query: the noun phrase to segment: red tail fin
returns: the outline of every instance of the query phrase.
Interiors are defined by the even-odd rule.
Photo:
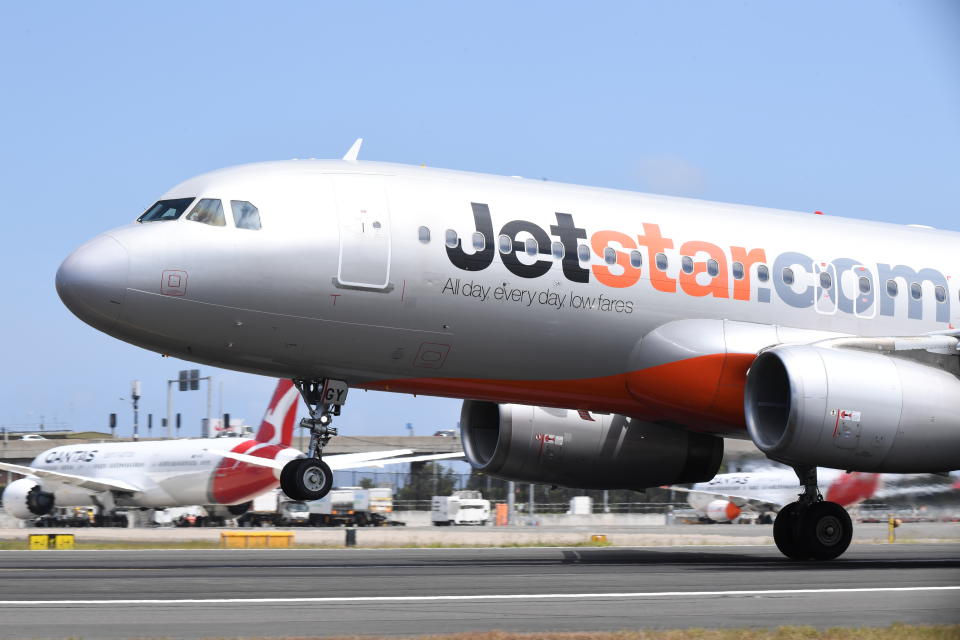
[[[294,423],[297,411],[299,395],[291,380],[285,379],[280,379],[255,438],[259,442],[290,446],[292,442]]]
[[[827,488],[826,499],[844,506],[849,506],[873,497],[880,485],[881,474],[856,472],[842,474]]]

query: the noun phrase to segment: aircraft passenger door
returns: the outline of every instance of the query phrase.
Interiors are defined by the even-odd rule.
[[[343,286],[385,291],[390,289],[389,276],[391,256],[390,222],[388,205],[384,185],[380,176],[355,175],[336,175],[334,179],[340,241],[337,283]]]

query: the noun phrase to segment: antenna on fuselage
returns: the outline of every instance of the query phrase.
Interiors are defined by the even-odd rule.
[[[363,138],[358,138],[353,144],[343,157],[342,160],[349,162],[356,162],[358,157],[359,152],[363,142]]]

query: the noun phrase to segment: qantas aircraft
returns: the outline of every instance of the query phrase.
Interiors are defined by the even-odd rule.
[[[304,454],[291,447],[298,394],[291,380],[280,380],[255,438],[184,439],[156,441],[103,443],[59,446],[43,452],[28,466],[0,463],[0,468],[27,476],[8,484],[1,499],[6,513],[20,519],[32,519],[50,513],[54,507],[96,505],[100,522],[115,521],[116,507],[162,508],[203,504],[209,513],[221,517],[237,517],[249,510],[251,498],[278,487],[278,473],[273,470]],[[327,460],[332,470],[455,457],[459,454],[413,456],[410,449],[391,450],[329,456]]]
[[[357,160],[359,139],[342,160],[296,160],[236,166],[194,177],[172,188],[132,222],[97,236],[67,257],[56,274],[57,291],[67,307],[87,324],[133,345],[200,363],[295,380],[311,414],[300,424],[312,433],[308,456],[287,462],[280,483],[291,498],[315,498],[328,491],[330,470],[320,457],[350,388],[462,398],[461,426],[466,455],[475,468],[504,478],[588,488],[639,488],[710,480],[720,465],[724,438],[750,438],[765,454],[796,469],[801,489],[798,499],[781,510],[773,528],[779,548],[791,559],[830,559],[842,554],[851,540],[851,520],[841,505],[821,499],[816,466],[868,472],[936,472],[960,468],[960,392],[957,233],[532,180]]]
[[[695,484],[690,488],[673,486],[665,488],[688,494],[688,503],[702,516],[717,522],[731,522],[745,510],[757,512],[763,515],[778,511],[796,499],[796,476],[790,469],[778,466],[747,472],[719,474],[709,481]],[[819,468],[818,480],[827,487],[824,499],[848,507],[869,499],[902,500],[925,496],[944,495],[960,487],[952,477],[940,477],[928,474],[877,474],[858,472],[845,473],[832,469]]]
[[[695,484],[689,489],[681,487],[669,487],[670,489],[688,494],[688,502],[698,514],[716,522],[729,522],[739,517],[744,510],[756,511],[760,513],[777,512],[797,499],[797,476],[788,468],[769,468],[756,471],[719,474],[709,481]],[[844,473],[836,470],[820,468],[818,472],[818,480],[827,487],[824,498],[846,508],[875,496],[881,485],[881,475],[861,472]]]

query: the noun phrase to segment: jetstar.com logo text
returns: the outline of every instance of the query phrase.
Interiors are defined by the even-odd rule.
[[[498,256],[505,268],[518,277],[531,279],[545,276],[558,261],[565,279],[574,283],[588,283],[593,278],[602,285],[623,290],[647,280],[655,291],[701,297],[728,298],[744,301],[771,302],[772,293],[789,306],[853,314],[866,318],[895,315],[897,295],[907,298],[907,318],[923,319],[924,299],[935,301],[936,322],[949,323],[950,313],[949,280],[936,269],[879,263],[869,266],[854,258],[842,257],[821,263],[800,252],[784,252],[769,259],[764,248],[736,246],[724,247],[698,239],[675,245],[674,239],[663,236],[659,224],[641,223],[642,233],[630,234],[615,230],[601,230],[588,234],[587,230],[576,225],[572,214],[555,212],[556,224],[549,225],[549,232],[530,220],[509,220],[495,235],[490,210],[487,204],[472,203],[475,232],[474,252],[465,252],[461,238],[445,249],[450,262],[459,269],[473,272],[486,270]],[[680,268],[670,271],[666,251],[681,255]]]

